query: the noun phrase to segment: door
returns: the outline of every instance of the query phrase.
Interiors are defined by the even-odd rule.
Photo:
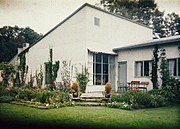
[[[118,65],[118,81],[120,82],[121,86],[122,86],[126,85],[127,81],[127,62],[119,62]]]

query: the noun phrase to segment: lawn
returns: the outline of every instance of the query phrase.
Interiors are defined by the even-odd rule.
[[[45,110],[28,107],[20,105],[11,104],[5,103],[0,103],[0,107],[1,123],[0,127],[7,128],[36,128],[42,129],[46,128],[48,129],[57,128],[61,129],[62,128],[91,128],[91,129],[95,128],[104,129],[108,128],[115,129],[120,128],[125,129],[123,128],[134,129],[153,129],[157,128],[162,129],[179,129],[179,118],[180,112],[179,107],[180,105],[171,105],[166,107],[156,108],[145,109],[130,111],[118,109],[114,109],[105,107],[82,107],[84,106],[66,107],[57,109]]]

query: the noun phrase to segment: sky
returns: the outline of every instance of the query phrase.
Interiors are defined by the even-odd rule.
[[[99,3],[99,0],[0,0],[0,27],[5,26],[14,26],[16,25],[20,27],[27,27],[27,26],[35,30],[36,32],[44,34],[46,33],[55,26],[68,16],[78,8],[85,3],[89,3],[93,5]],[[161,11],[165,11],[165,13],[169,13],[174,12],[180,15],[180,0],[156,0],[158,7]]]

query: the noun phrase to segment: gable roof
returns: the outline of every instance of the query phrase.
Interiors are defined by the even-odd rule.
[[[30,46],[26,49],[21,52],[20,54],[25,52],[27,51],[33,46],[48,35],[52,32],[57,28],[60,26],[69,19],[77,13],[82,9],[87,6],[100,11],[116,17],[123,19],[129,22],[131,22],[135,24],[137,24],[146,28],[152,29],[152,28],[148,26],[141,23],[139,23],[130,19],[126,18],[122,16],[120,16],[116,14],[106,11],[100,8],[90,4],[86,3],[84,4],[75,11],[70,15],[62,21],[49,31],[41,38],[37,41],[35,42]]]
[[[132,49],[137,48],[148,47],[156,45],[160,45],[169,44],[180,42],[180,35],[175,36],[167,37],[165,38],[155,39],[148,41],[143,42],[139,44],[135,45],[128,46],[124,47],[114,48],[113,51],[116,52],[121,50]]]

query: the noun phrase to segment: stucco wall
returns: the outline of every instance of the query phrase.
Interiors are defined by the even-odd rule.
[[[50,33],[36,44],[32,47],[30,48],[28,53],[26,54],[27,62],[27,63],[29,67],[29,73],[35,74],[36,69],[40,70],[38,69],[40,68],[40,64],[42,65],[44,70],[44,63],[48,61],[49,57],[49,48],[53,48],[53,60],[55,61],[59,60],[60,62],[60,67],[63,60],[72,62],[71,64],[76,66],[80,68],[81,70],[81,66],[79,63],[83,64],[83,66],[86,62],[87,55],[86,50],[85,37],[86,39],[86,28],[85,30],[86,25],[85,20],[86,22],[86,12],[84,8],[77,13]],[[58,71],[58,76],[57,80],[60,80],[60,72],[61,70]]]
[[[154,87],[152,87],[152,83],[150,79],[150,77],[135,77],[135,61],[141,61],[152,60],[153,54],[153,47],[147,47],[143,48],[138,48],[134,49],[122,50],[118,52],[118,62],[116,63],[120,62],[127,61],[127,81],[129,82],[133,80],[146,81],[150,82],[148,89],[149,90],[150,90]],[[176,58],[180,57],[179,56],[179,54],[178,45],[171,44],[173,45],[163,45],[159,46],[166,49],[166,55],[167,59]],[[117,69],[118,71],[118,68]]]
[[[112,49],[113,48],[125,46],[132,44],[135,44],[144,41],[153,39],[152,38],[152,29],[136,24],[124,19],[111,15],[95,9],[88,7],[87,8],[87,43],[88,47],[97,48],[104,50],[111,51]],[[94,17],[96,17],[100,19],[100,24],[99,26],[95,26],[94,23]]]

